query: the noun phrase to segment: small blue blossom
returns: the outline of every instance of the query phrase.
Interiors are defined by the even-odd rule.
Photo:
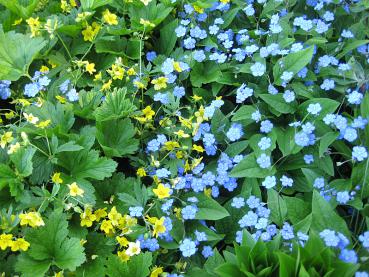
[[[181,212],[183,219],[187,220],[191,219],[195,219],[196,214],[198,210],[197,206],[193,205],[189,205],[185,207],[181,210]]]
[[[190,239],[186,238],[185,238],[180,245],[180,247],[179,248],[182,253],[182,256],[185,257],[189,257],[195,254],[197,250],[197,248],[195,242]]]
[[[243,197],[234,197],[232,200],[231,206],[235,208],[239,209],[245,206],[245,201]]]
[[[228,139],[232,142],[233,142],[240,139],[243,135],[242,125],[237,123],[233,123],[228,131],[227,131],[226,135]]]

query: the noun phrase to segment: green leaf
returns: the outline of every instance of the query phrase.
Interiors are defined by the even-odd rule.
[[[341,59],[343,57],[349,52],[357,48],[362,45],[369,43],[369,40],[354,40],[346,44],[342,50],[339,54],[336,55],[337,59]]]
[[[241,141],[235,142],[233,143],[228,145],[228,146],[224,152],[231,157],[233,157],[241,153],[249,144],[250,143],[246,140]]]
[[[97,122],[97,131],[96,136],[98,141],[103,149],[105,154],[109,157],[121,157],[128,154],[132,154],[136,152],[138,148],[139,141],[133,138],[136,132],[134,126],[129,118],[122,120],[114,120],[99,122]]]
[[[111,3],[113,1],[109,0],[81,0],[81,3],[83,10],[93,10],[101,6],[107,5]]]
[[[296,108],[294,104],[292,103],[287,103],[284,99],[282,94],[278,94],[274,95],[270,94],[259,94],[258,97],[259,97],[263,100],[272,108],[276,110],[281,113],[286,114],[295,112]]]
[[[279,226],[281,226],[285,220],[287,215],[287,208],[286,204],[284,200],[278,193],[278,192],[273,189],[269,189],[267,192],[268,198],[268,207],[271,211],[271,220],[277,224]]]
[[[18,258],[15,268],[17,272],[21,272],[23,277],[44,277],[49,268],[51,264],[49,260],[42,261],[36,260],[32,258],[26,253],[22,253]]]
[[[107,95],[105,100],[100,107],[95,110],[95,116],[97,121],[106,121],[114,119],[118,119],[120,118],[129,116],[132,112],[136,110],[136,107],[131,103],[129,99],[125,99],[126,93],[126,89],[118,89]]]
[[[351,233],[348,228],[344,219],[338,215],[329,203],[314,189],[312,201],[312,228],[317,231],[321,231],[324,229],[331,229],[342,233],[348,237],[351,237]]]
[[[0,164],[0,189],[5,185],[9,183],[9,182],[13,182],[15,181],[17,177],[13,170],[7,165],[5,164]]]
[[[293,72],[294,76],[296,74],[310,62],[313,56],[314,48],[313,46],[310,47],[305,49],[297,52],[291,53],[277,61],[273,68],[274,83],[277,85],[280,85],[284,82],[281,78],[283,72]]]
[[[321,105],[322,109],[319,114],[320,115],[314,116],[312,118],[321,119],[326,115],[330,113],[334,113],[340,104],[340,103],[332,99],[328,98],[314,98],[309,100],[308,100],[303,103],[298,107],[298,111],[301,115],[302,116],[306,116],[304,115],[308,114],[307,109],[310,104],[313,104],[318,103]]]
[[[28,73],[28,68],[31,63],[41,49],[46,45],[46,41],[40,37],[35,38],[31,38],[27,35],[13,32],[4,33],[0,25],[0,80],[9,80],[14,81],[18,80],[22,76]]]
[[[303,200],[299,198],[295,197],[284,197],[285,203],[287,208],[287,212],[288,218],[291,222],[293,224],[295,224],[306,218],[311,211],[311,207],[310,203],[307,203]]]
[[[138,255],[133,256],[128,262],[123,262],[119,257],[115,255],[111,255],[108,259],[107,264],[107,268],[106,272],[107,276],[112,277],[122,276],[139,277],[144,277],[148,276],[150,272],[149,268],[152,262],[152,255],[149,251]]]
[[[223,207],[215,200],[203,194],[193,194],[187,195],[188,197],[193,196],[195,196],[198,200],[199,201],[197,205],[199,210],[198,211],[195,218],[201,220],[218,220],[226,217],[230,215],[229,214],[227,210]]]
[[[249,120],[253,119],[251,117],[251,116],[256,110],[253,106],[249,105],[242,105],[236,112],[233,116],[232,119],[232,121]]]
[[[280,127],[276,127],[278,128],[273,128],[272,132],[276,132],[277,138],[277,143],[284,157],[289,155],[292,154],[298,153],[301,149],[303,147],[296,145],[294,138],[296,130],[296,129],[292,127],[288,127],[287,129],[283,129]]]
[[[21,271],[27,272],[29,265],[40,263],[39,273],[40,272],[47,269],[52,263],[62,269],[67,269],[73,271],[86,260],[84,253],[84,249],[81,245],[79,239],[75,238],[68,238],[68,223],[66,217],[66,215],[59,211],[54,211],[46,221],[44,227],[39,227],[36,229],[30,229],[27,231],[25,236],[26,240],[30,242],[30,247],[27,253],[28,256],[18,261],[17,268]]]
[[[264,178],[267,176],[275,174],[275,168],[273,167],[265,169],[262,168],[257,164],[255,156],[251,154],[247,156],[233,168],[229,175],[231,177],[238,177],[259,178]]]
[[[295,269],[296,259],[290,255],[284,253],[279,251],[277,253],[279,264],[279,276],[295,276]]]
[[[32,158],[36,151],[36,149],[32,147],[28,146],[30,147],[22,147],[10,156],[11,161],[13,162],[17,170],[18,174],[22,177],[26,177],[32,174],[33,168]]]
[[[204,63],[196,63],[194,67],[192,69],[190,74],[190,78],[192,85],[196,87],[200,87],[204,84],[207,84],[215,81],[220,78],[221,74],[221,72],[218,65],[213,62],[206,62]]]
[[[339,134],[336,132],[328,132],[321,137],[319,147],[319,157],[323,157],[325,152],[328,148],[337,138]]]
[[[11,0],[13,1],[5,0],[0,0],[0,4],[4,6],[9,10],[23,19],[27,19],[30,17],[37,6],[39,1],[37,0],[33,0],[25,2],[29,5],[25,6],[23,5],[25,1],[21,1],[19,4],[19,0]]]
[[[177,39],[177,37],[173,35],[175,31],[175,29],[178,25],[178,20],[176,19],[167,24],[163,27],[160,30],[160,35],[158,49],[159,47],[159,53],[169,56],[175,46]]]
[[[102,180],[107,177],[110,177],[117,167],[117,163],[114,161],[105,157],[99,157],[99,153],[94,150],[89,151],[83,150],[79,152],[63,152],[61,155],[60,153],[59,164],[70,172],[71,177],[84,179],[86,178],[90,178],[98,180]]]

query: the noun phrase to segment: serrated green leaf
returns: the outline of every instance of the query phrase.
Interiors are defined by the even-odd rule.
[[[105,100],[100,107],[95,110],[95,116],[97,121],[106,121],[116,119],[120,119],[120,118],[129,116],[132,112],[136,110],[136,107],[128,100],[130,99],[125,99],[126,93],[126,89],[118,89],[107,95]]]
[[[33,164],[32,160],[34,153],[35,155],[36,150],[35,148],[28,146],[30,147],[22,147],[10,156],[11,161],[13,162],[17,170],[18,174],[22,177],[26,177],[32,174],[33,168]]]
[[[32,38],[28,35],[12,32],[4,33],[0,25],[0,80],[7,80],[16,81],[22,76],[28,73],[28,67],[39,52],[46,44],[46,42],[42,37]]]
[[[109,157],[121,157],[128,154],[133,154],[138,149],[138,145],[139,141],[133,137],[136,132],[134,126],[129,118],[121,120],[114,120],[99,122],[97,124],[97,130],[96,137],[104,151],[105,154]],[[114,129],[114,132],[110,131]]]

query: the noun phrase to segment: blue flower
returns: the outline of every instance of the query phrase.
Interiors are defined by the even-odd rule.
[[[305,154],[307,155],[304,155],[304,160],[306,164],[312,164],[310,163],[314,162],[314,156],[309,154]]]
[[[185,35],[187,30],[185,26],[179,25],[175,30],[176,36],[179,37],[183,37]]]
[[[324,179],[323,177],[319,177],[315,179],[314,182],[313,187],[318,189],[322,189],[324,187],[325,183]]]
[[[144,207],[138,206],[134,207],[129,207],[130,216],[133,217],[138,217],[142,216],[143,208]]]
[[[183,219],[187,220],[190,219],[195,219],[196,214],[198,210],[197,206],[195,205],[189,205],[185,207],[181,210],[181,212]]]
[[[365,232],[359,236],[359,240],[362,244],[364,248],[369,248],[369,231],[367,231]]]
[[[243,197],[234,197],[232,200],[231,206],[235,208],[239,209],[245,206],[245,201]]]
[[[189,257],[195,254],[197,250],[197,248],[195,242],[190,239],[187,238],[183,240],[179,248],[182,253],[182,256],[185,257]]]
[[[248,213],[241,218],[238,222],[239,226],[242,228],[255,226],[257,223],[258,218],[257,214],[252,211],[248,211]]]
[[[271,160],[270,156],[269,156],[264,153],[263,153],[256,159],[258,160],[256,160],[258,164],[260,167],[266,169],[264,168],[269,168],[271,165]]]
[[[319,233],[319,234],[322,239],[323,239],[326,246],[333,247],[337,247],[340,241],[339,237],[337,236],[335,231],[327,229],[326,229]]]
[[[196,241],[198,242],[207,241],[207,236],[205,232],[201,232],[197,230],[195,230]]]
[[[295,99],[295,94],[294,92],[290,90],[286,90],[283,94],[283,97],[286,103],[290,103],[294,101]]]
[[[262,150],[265,150],[271,147],[272,141],[269,137],[262,137],[258,143],[258,147]]]
[[[325,79],[321,85],[320,88],[326,91],[330,90],[335,88],[335,81],[331,79]]]
[[[195,50],[193,53],[193,57],[197,62],[201,62],[205,60],[206,58],[206,56],[203,50]]]
[[[161,168],[163,169],[157,169],[156,172],[157,177],[162,178],[166,178],[171,175],[171,172],[165,168]]]
[[[296,133],[294,137],[295,143],[299,146],[300,146],[304,147],[309,145],[309,137],[307,133],[301,131],[297,133]]]
[[[271,132],[271,131],[273,127],[273,123],[269,120],[265,120],[261,122],[261,123],[260,131],[263,133],[267,133]]]
[[[76,90],[77,89],[73,88],[69,90],[66,95],[68,99],[70,102],[74,102],[79,100],[79,95]]]
[[[174,70],[174,65],[173,67],[174,59],[170,58],[168,58],[162,63],[161,70],[165,75],[167,75],[173,72]]]
[[[276,177],[274,176],[267,176],[262,183],[262,187],[263,186],[268,189],[273,188],[275,185],[276,187]]]
[[[366,148],[362,146],[354,146],[352,152],[352,158],[360,162],[367,158],[368,156],[368,154]]]
[[[157,56],[156,52],[154,51],[150,51],[146,53],[146,59],[150,62],[152,62]]]
[[[175,88],[174,86],[173,95],[176,97],[180,99],[181,98],[185,95],[185,88],[183,87],[176,86]]]
[[[350,199],[351,198],[349,192],[347,191],[339,191],[341,192],[337,192],[336,198],[337,202],[339,202],[341,204],[346,204]]]
[[[0,82],[0,98],[3,100],[5,100],[11,96],[11,92],[9,87],[11,83],[11,81],[3,80],[1,81]]]
[[[292,187],[293,185],[293,179],[288,177],[284,175],[280,178],[280,182],[281,181],[283,187]]]
[[[236,94],[236,103],[243,103],[247,98],[252,96],[253,94],[253,89],[249,88],[244,84],[243,84],[237,89]]]
[[[169,101],[168,94],[166,93],[156,93],[154,96],[154,101],[157,101],[165,105],[169,103]]]
[[[282,229],[281,230],[281,234],[284,240],[290,240],[294,238],[295,237],[294,233],[293,228],[289,223],[285,222],[283,225]]]
[[[250,68],[252,75],[256,77],[261,76],[263,76],[266,70],[266,66],[263,64],[259,62],[257,62],[250,67]]]
[[[350,263],[357,263],[358,259],[356,252],[353,250],[343,249],[340,254],[339,257],[339,259],[345,262]]]
[[[205,257],[203,258],[207,258],[214,255],[214,253],[211,247],[212,246],[204,246],[202,251],[201,254]]]
[[[350,127],[346,128],[343,132],[344,134],[343,135],[344,139],[348,141],[348,142],[352,142],[356,140],[358,137],[357,131],[353,128]]]
[[[24,95],[30,97],[34,97],[39,93],[40,89],[38,84],[36,83],[28,83],[30,84],[26,84],[24,88]]]
[[[318,103],[314,103],[316,104],[309,104],[308,108],[307,109],[308,112],[313,115],[318,115],[322,109],[321,105]]]
[[[250,209],[258,208],[260,205],[260,199],[252,195],[247,199],[247,201],[246,202]]]
[[[229,140],[233,142],[240,139],[243,135],[242,125],[238,123],[233,123],[228,131],[227,131],[226,135]]]

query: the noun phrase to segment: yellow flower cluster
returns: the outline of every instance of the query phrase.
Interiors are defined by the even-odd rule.
[[[24,213],[19,215],[20,223],[21,226],[27,225],[33,228],[41,226],[44,226],[45,224],[41,216],[38,212],[31,212],[27,213]]]
[[[148,122],[152,120],[154,115],[155,115],[155,112],[156,111],[152,110],[151,106],[147,106],[140,112],[142,112],[142,116],[140,116],[134,117],[142,124]]]
[[[87,24],[85,28],[82,32],[82,33],[84,40],[84,41],[88,41],[92,42],[97,35],[101,28],[101,26],[96,22],[94,22],[90,25]]]
[[[0,237],[0,248],[1,250],[5,250],[8,248],[10,248],[13,252],[21,250],[23,251],[27,251],[30,245],[29,241],[28,243],[24,238],[16,238],[11,234],[1,234]]]

